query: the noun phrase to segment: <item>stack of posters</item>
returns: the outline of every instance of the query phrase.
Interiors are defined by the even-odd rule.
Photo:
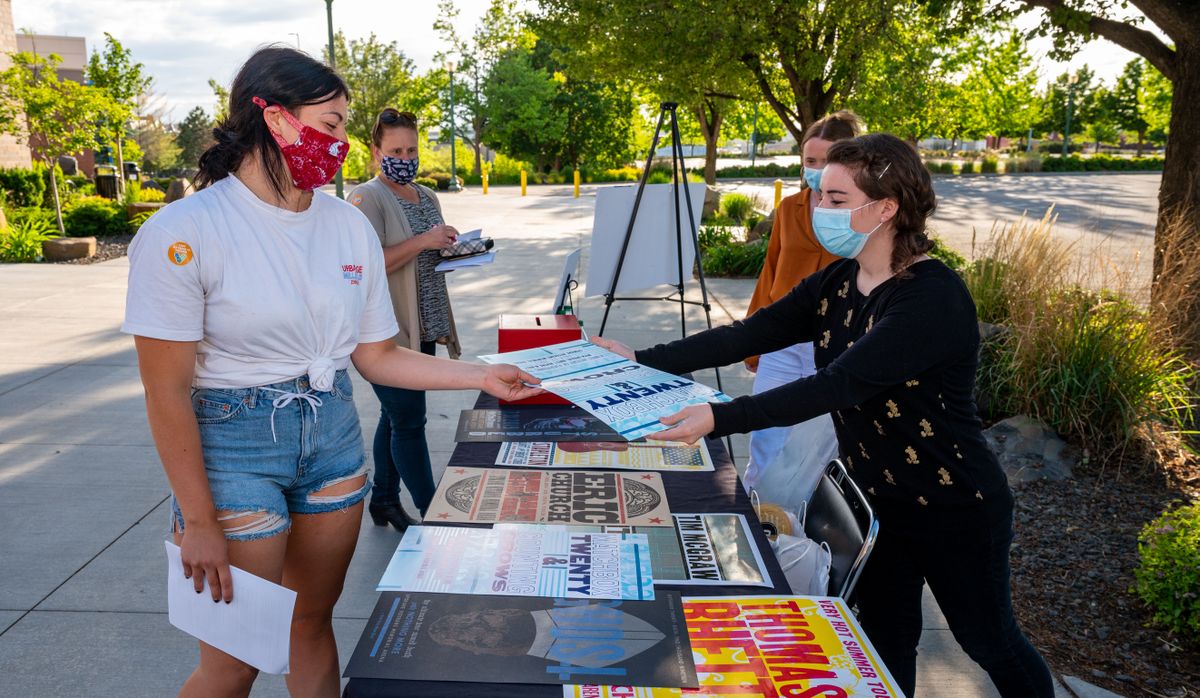
[[[453,467],[446,470],[425,517],[427,521],[441,523],[482,523],[515,522],[581,525],[625,524],[651,526],[671,526],[670,514],[660,474],[588,471],[515,470]]]
[[[656,585],[675,585],[774,586],[745,517],[739,514],[721,513],[699,514],[673,514],[674,527],[614,526],[583,527],[597,532],[620,532],[644,534],[648,537],[651,563]]]
[[[663,591],[654,601],[636,601],[466,595],[417,592],[383,592],[343,675],[354,678],[541,684],[651,685],[696,688],[698,682],[679,595]]]
[[[410,526],[394,554],[378,586],[378,591],[427,591],[453,593],[604,599],[653,600],[654,592],[648,544],[645,535],[591,532],[560,525],[497,524],[493,529],[432,526]]]
[[[666,687],[642,688],[633,682],[623,686],[603,685],[564,685],[564,698],[652,698],[699,697],[776,698],[780,696],[870,696],[903,698],[903,695],[841,599],[822,597],[764,597],[686,598],[684,612],[700,685],[697,689]]]
[[[478,357],[485,362],[513,364],[540,379],[545,389],[570,401],[597,417],[626,439],[633,440],[664,430],[659,418],[670,415],[689,405],[711,402],[727,402],[731,398],[704,385],[638,364],[583,340],[577,340],[549,346]]]
[[[552,441],[559,442],[622,442],[627,441],[598,418],[575,407],[538,406],[534,407],[513,406],[505,409],[462,410],[455,439],[458,443],[485,442]]]
[[[648,440],[644,442],[502,442],[496,465],[528,467],[573,468],[597,467],[622,469],[691,472],[712,472],[714,468],[708,449],[703,440],[690,446],[686,443]]]

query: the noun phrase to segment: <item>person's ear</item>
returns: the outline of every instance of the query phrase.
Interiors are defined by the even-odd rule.
[[[893,219],[897,213],[899,208],[898,203],[895,199],[888,198],[883,200],[881,210],[881,222],[887,222]]]
[[[375,146],[371,144],[370,150],[372,161],[376,166],[381,166],[382,154],[380,150]]]
[[[263,119],[269,131],[275,136],[277,141],[281,141],[287,143],[294,143],[299,134],[283,116],[281,107],[273,105],[263,109]]]

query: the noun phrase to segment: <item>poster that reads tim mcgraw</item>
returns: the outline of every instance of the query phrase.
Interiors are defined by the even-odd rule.
[[[518,470],[454,467],[445,471],[425,518],[427,522],[487,523],[514,522],[577,525],[607,525],[622,524],[652,526],[671,526],[672,522],[660,473],[577,471]]]
[[[633,685],[564,685],[564,698],[796,698],[803,696],[813,698],[904,698],[845,604],[840,599],[827,597],[744,596],[740,597],[690,597],[684,600],[684,615],[700,685],[696,688],[648,687]]]

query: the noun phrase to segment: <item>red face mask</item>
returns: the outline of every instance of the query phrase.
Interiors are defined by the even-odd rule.
[[[348,143],[303,124],[285,109],[280,106],[280,112],[288,123],[299,132],[295,143],[288,143],[280,136],[272,131],[272,135],[281,150],[295,186],[303,191],[312,191],[330,182],[345,159],[349,147]],[[265,110],[269,105],[262,99],[256,96],[251,99],[256,105]]]

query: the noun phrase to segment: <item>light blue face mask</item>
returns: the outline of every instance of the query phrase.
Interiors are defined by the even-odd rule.
[[[823,168],[812,168],[805,166],[803,169],[803,177],[809,188],[819,192]]]
[[[853,258],[860,254],[871,234],[883,225],[883,220],[871,230],[865,233],[860,233],[851,229],[851,216],[853,212],[878,202],[872,201],[853,209],[841,209],[818,207],[813,210],[812,221],[815,234],[820,244],[833,255],[845,258]]]

